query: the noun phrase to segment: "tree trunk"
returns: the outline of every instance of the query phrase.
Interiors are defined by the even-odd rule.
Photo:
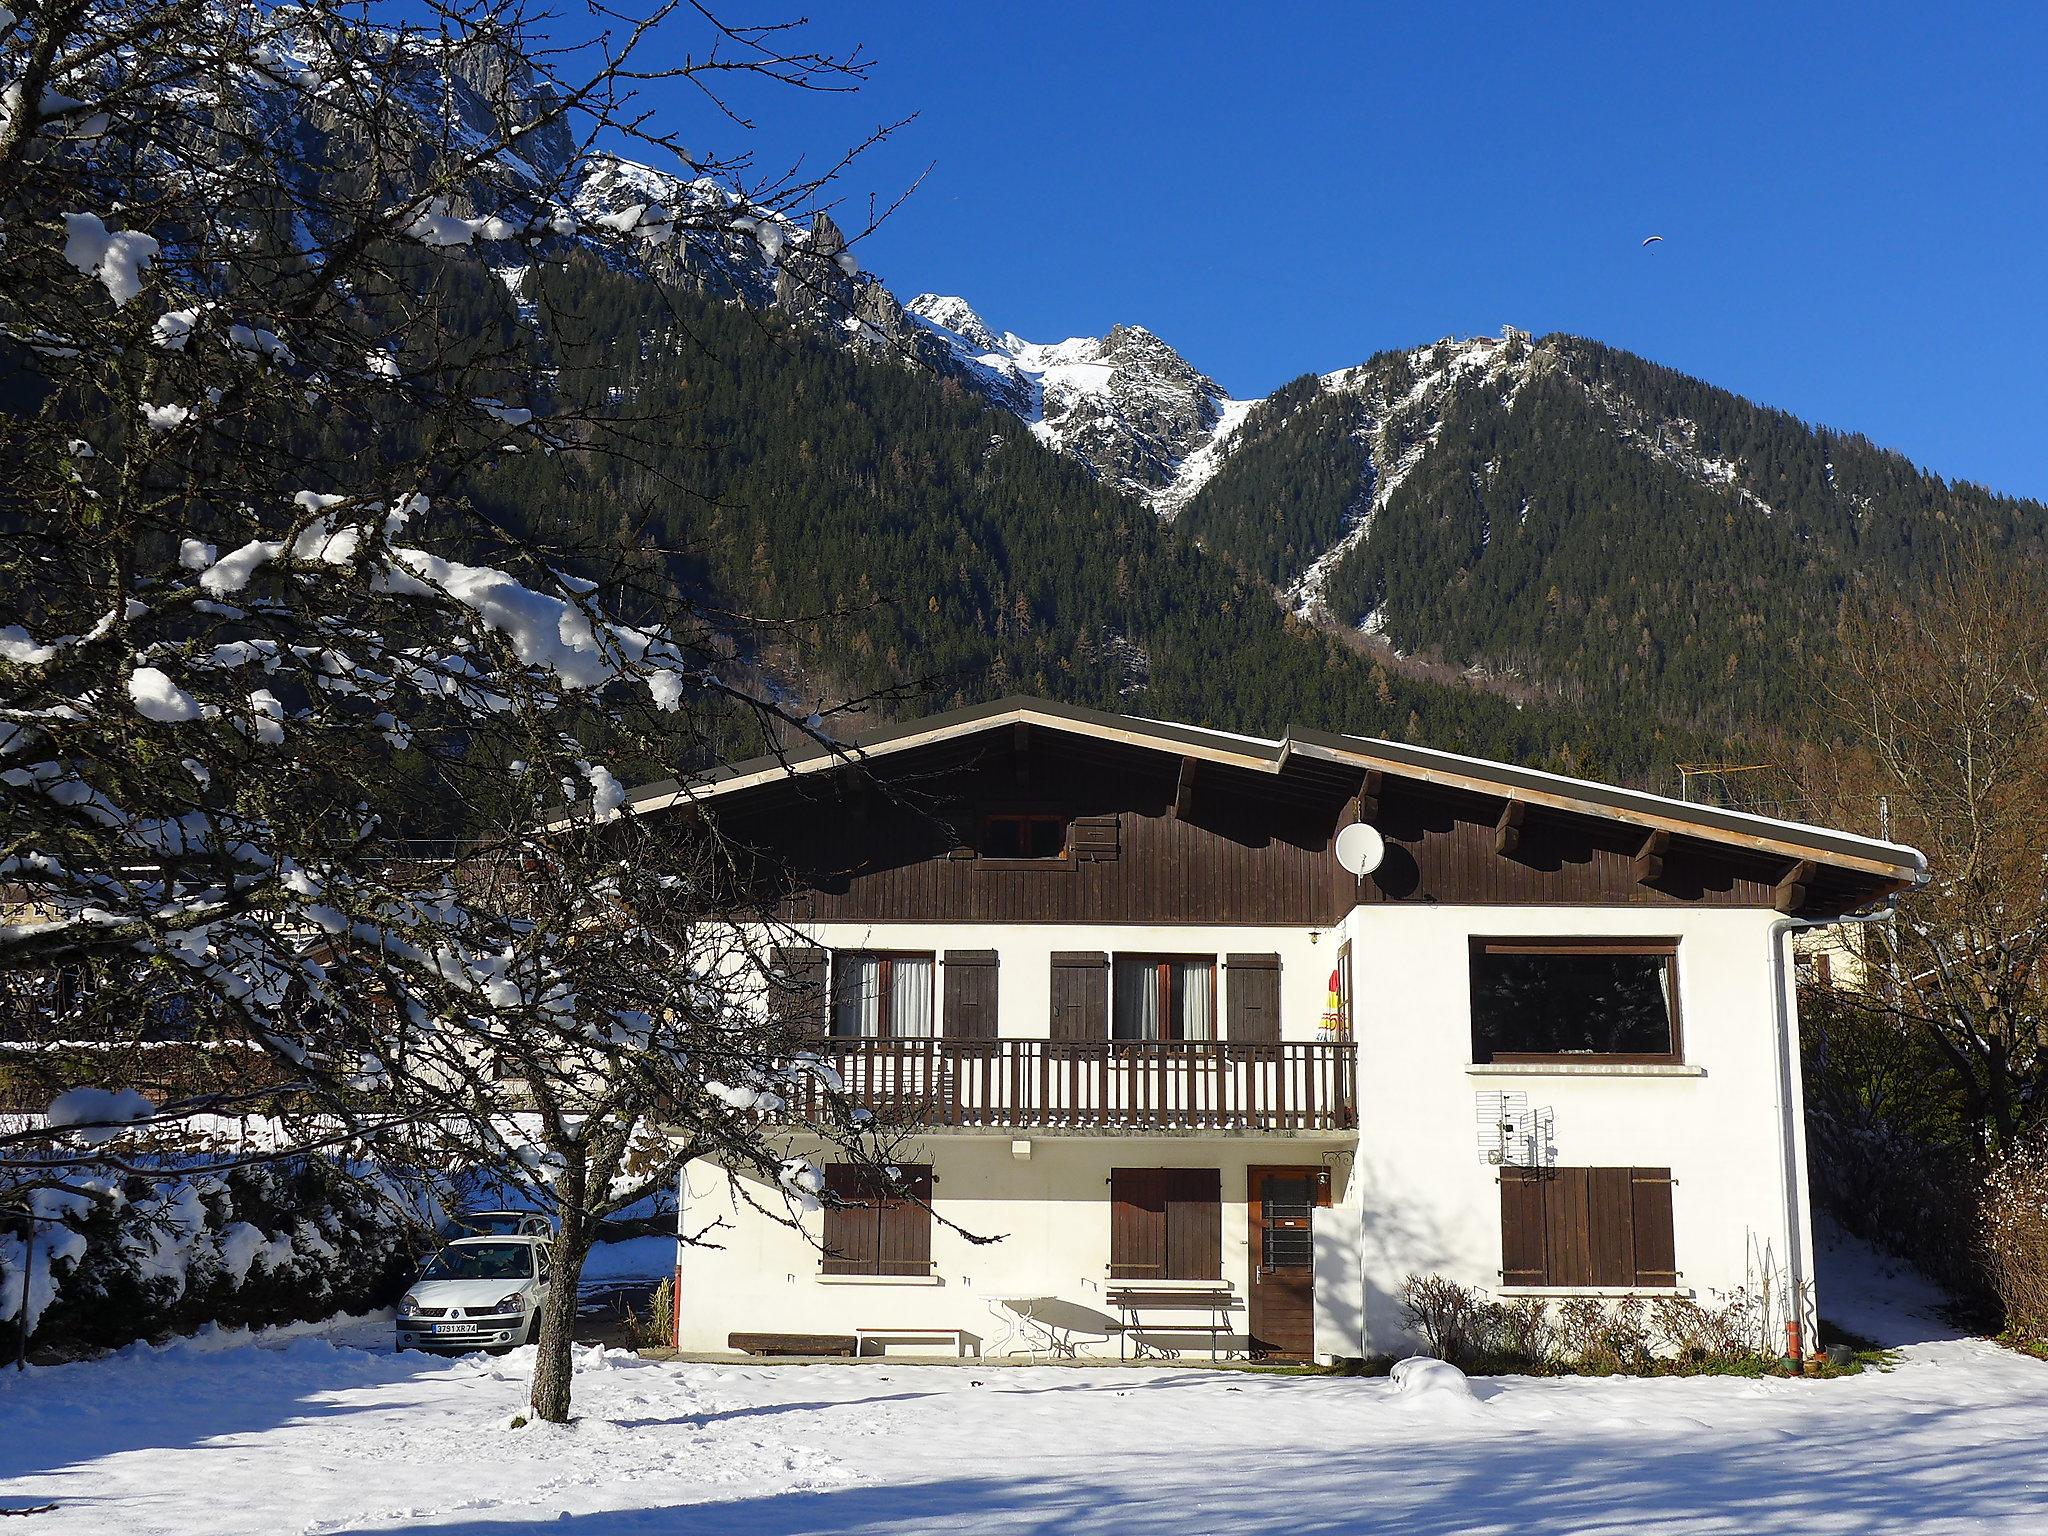
[[[569,1422],[572,1392],[574,1330],[578,1314],[578,1285],[594,1229],[584,1216],[584,1182],[580,1169],[573,1169],[558,1184],[558,1208],[561,1225],[554,1247],[550,1288],[541,1317],[530,1403],[535,1418],[555,1423]]]

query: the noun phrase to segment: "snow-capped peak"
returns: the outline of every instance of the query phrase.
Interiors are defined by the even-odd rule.
[[[904,307],[907,312],[954,333],[984,354],[1005,352],[1004,339],[998,339],[974,309],[962,298],[925,293],[910,299]]]

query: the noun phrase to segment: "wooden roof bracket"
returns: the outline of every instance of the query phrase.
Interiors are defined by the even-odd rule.
[[[1185,755],[1180,759],[1174,804],[1174,816],[1180,820],[1186,820],[1192,812],[1198,766],[1198,759],[1191,755]]]
[[[1020,793],[1030,790],[1030,763],[1031,729],[1029,722],[1019,720],[1014,723],[1012,729],[1013,767],[1015,787]]]
[[[1663,875],[1672,834],[1666,829],[1654,829],[1649,832],[1633,857],[1632,870],[1634,880],[1640,884],[1652,883]]]
[[[1818,865],[1812,860],[1799,860],[1792,863],[1775,887],[1774,906],[1779,912],[1789,914],[1796,912],[1807,900],[1812,880]]]
[[[1522,801],[1508,800],[1505,804],[1500,816],[1496,823],[1494,844],[1496,854],[1506,856],[1514,854],[1518,849],[1527,814],[1527,805]]]

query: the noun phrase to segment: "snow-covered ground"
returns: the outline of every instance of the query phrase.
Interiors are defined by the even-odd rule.
[[[579,1361],[576,1425],[506,1427],[525,1397],[525,1358],[442,1360],[386,1354],[382,1319],[336,1325],[324,1336],[203,1339],[87,1364],[9,1373],[0,1384],[0,1508],[54,1499],[60,1508],[23,1526],[32,1532],[359,1533],[416,1528],[499,1536],[540,1526],[586,1536],[620,1533],[981,1532],[1198,1536],[1202,1533],[1481,1532],[1516,1533],[2038,1532],[2048,1528],[2048,1366],[1955,1334],[1919,1311],[1910,1277],[1882,1277],[1865,1249],[1837,1243],[1823,1259],[1828,1314],[1906,1350],[1897,1370],[1824,1383],[1743,1380],[1475,1381],[1469,1390],[1407,1390],[1383,1380],[1283,1377],[1173,1368],[674,1365],[592,1350]]]

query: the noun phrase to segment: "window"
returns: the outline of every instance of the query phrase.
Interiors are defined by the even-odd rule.
[[[1670,1287],[1677,1285],[1672,1210],[1672,1182],[1668,1168],[1510,1168],[1501,1171],[1503,1281],[1507,1286]]]
[[[825,1169],[827,1192],[834,1202],[825,1205],[822,1272],[829,1275],[920,1276],[931,1272],[931,1212],[932,1171],[929,1165],[896,1165],[892,1168],[872,1168],[851,1164],[832,1164]]]
[[[1623,1062],[1676,1062],[1681,1059],[1676,980],[1676,943],[1671,941],[1475,940],[1470,955],[1474,1062],[1550,1061],[1588,1056]]]
[[[1212,1168],[1141,1169],[1117,1167],[1111,1174],[1111,1277],[1115,1279],[1210,1280],[1221,1278],[1220,1172]]]
[[[1029,860],[1056,860],[1066,858],[1069,818],[1055,812],[1002,812],[983,815],[977,852],[982,858]]]
[[[1215,1039],[1215,962],[1213,958],[1119,956],[1114,960],[1112,1038],[1123,1041],[1207,1041]]]
[[[932,1001],[933,959],[931,954],[884,954],[841,951],[834,956],[834,983],[831,1030],[833,1037],[925,1038],[934,1034]]]

